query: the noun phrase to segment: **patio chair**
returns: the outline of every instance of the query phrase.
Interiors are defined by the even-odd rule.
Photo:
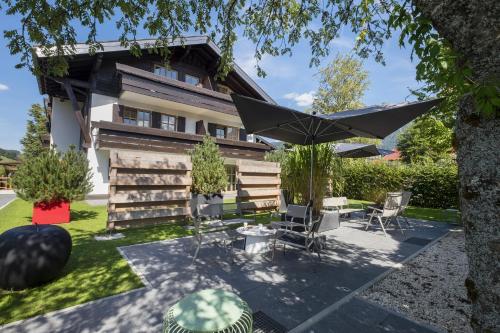
[[[276,229],[284,228],[291,230],[296,229],[300,229],[304,230],[308,219],[309,205],[305,206],[289,204],[287,207],[284,218],[284,221],[272,222],[272,227]],[[275,212],[280,215],[283,213],[277,212]]]
[[[285,252],[287,245],[294,248],[305,250],[312,260],[312,252],[316,253],[321,261],[321,252],[326,246],[326,237],[329,232],[338,228],[339,226],[339,213],[335,211],[323,211],[319,218],[310,224],[307,224],[305,232],[299,232],[288,229],[278,229],[273,240],[273,250],[272,257],[274,261],[277,244],[282,244]]]
[[[399,217],[403,218],[403,219],[408,227],[411,227],[409,223],[408,218],[403,215],[408,205],[411,198],[412,193],[408,191],[403,191],[402,194],[402,198],[400,208],[397,215],[396,219],[400,218]]]
[[[229,229],[222,220],[215,223],[209,223],[211,222],[204,223],[203,219],[208,217],[202,214],[201,213],[205,205],[197,205],[195,217],[193,221],[194,225],[194,239],[196,248],[193,257],[192,264],[194,264],[197,258],[202,245],[213,244],[217,245],[221,243],[229,256],[232,264],[234,262],[234,252],[233,243],[239,240],[244,240],[244,237],[235,230]]]
[[[370,227],[373,217],[377,219],[383,231],[385,236],[387,237],[385,226],[387,226],[391,221],[395,219],[400,228],[401,231],[404,235],[404,232],[399,222],[396,218],[400,209],[403,195],[402,192],[391,192],[393,193],[388,193],[382,210],[375,207],[369,206],[367,207],[373,211],[368,214],[369,218],[365,229],[366,231]]]

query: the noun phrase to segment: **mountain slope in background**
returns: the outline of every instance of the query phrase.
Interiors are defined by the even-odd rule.
[[[3,156],[8,158],[11,159],[17,160],[20,154],[20,151],[16,150],[8,150],[0,148],[0,156]]]

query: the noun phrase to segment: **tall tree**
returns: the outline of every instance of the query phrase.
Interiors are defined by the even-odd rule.
[[[500,2],[496,0],[372,0],[358,1],[336,0],[319,1],[313,0],[296,1],[176,0],[130,2],[126,0],[82,2],[78,0],[43,2],[23,0],[0,0],[6,14],[20,16],[20,25],[4,32],[11,53],[21,55],[20,67],[28,66],[37,71],[43,70],[57,76],[67,72],[67,63],[64,55],[73,52],[77,36],[75,26],[87,29],[86,41],[91,45],[91,51],[99,51],[101,46],[97,40],[98,31],[104,21],[114,21],[122,44],[131,48],[132,54],[141,55],[136,39],[139,27],[159,38],[152,46],[168,59],[168,42],[186,33],[208,33],[220,46],[222,54],[218,74],[225,75],[231,67],[233,46],[237,39],[237,31],[243,31],[245,36],[254,42],[258,74],[266,75],[258,63],[264,55],[291,55],[295,45],[304,40],[310,43],[312,65],[318,65],[322,57],[328,55],[331,44],[344,27],[356,34],[356,52],[363,57],[373,56],[377,61],[384,63],[382,48],[386,40],[398,33],[401,46],[408,45],[417,59],[417,79],[426,83],[429,93],[444,97],[450,103],[460,100],[455,133],[460,183],[460,204],[465,230],[469,269],[467,288],[473,306],[472,326],[476,332],[495,331],[500,325],[499,302],[500,296],[500,280],[498,276],[500,234],[498,197],[500,156],[497,152],[500,135],[500,103],[499,92],[500,62],[500,44],[497,39],[500,27]],[[32,60],[33,45],[41,45],[40,53],[54,56],[49,68],[36,68]]]
[[[402,160],[407,163],[430,159],[435,162],[439,160],[448,158],[452,150],[452,130],[445,126],[442,121],[433,116],[427,116],[417,120],[403,132],[399,135],[397,147],[401,154]]]
[[[47,127],[47,118],[43,107],[38,104],[33,104],[31,108],[28,112],[29,116],[27,123],[25,136],[21,139],[21,143],[23,147],[22,155],[25,160],[29,160],[34,157],[38,156],[41,152],[46,150],[47,148],[43,146],[44,137],[48,134]]]
[[[362,99],[369,85],[368,76],[368,72],[364,69],[361,61],[352,54],[346,55],[337,54],[331,62],[324,68],[319,71],[319,88],[315,97],[313,105],[313,110],[324,114],[334,113],[363,106]]]

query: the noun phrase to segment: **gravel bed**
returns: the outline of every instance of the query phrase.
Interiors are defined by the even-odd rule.
[[[361,296],[400,313],[418,322],[426,323],[449,332],[473,332],[469,324],[471,309],[470,303],[467,298],[464,282],[467,274],[468,266],[465,252],[464,235],[462,230],[454,230],[435,244],[407,263],[400,269],[395,271],[365,291]]]

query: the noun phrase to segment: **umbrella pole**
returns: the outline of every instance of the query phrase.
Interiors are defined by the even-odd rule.
[[[313,202],[313,169],[314,149],[314,139],[312,139],[311,150],[310,169],[310,182],[309,186],[310,198],[310,202],[309,200],[310,208],[309,221],[310,227],[312,224]]]

